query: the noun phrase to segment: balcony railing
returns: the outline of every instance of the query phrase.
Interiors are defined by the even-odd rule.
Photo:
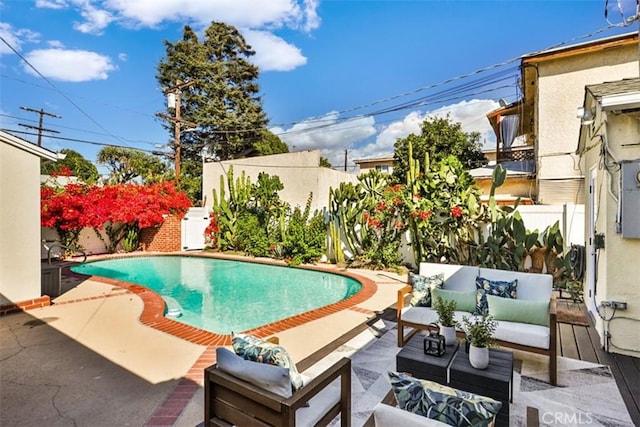
[[[501,148],[499,152],[498,151],[497,162],[499,163],[511,161],[521,161],[534,160],[535,158],[534,147],[515,147],[506,149]]]

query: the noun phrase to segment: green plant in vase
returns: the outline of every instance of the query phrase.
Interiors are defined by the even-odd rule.
[[[454,314],[457,304],[455,300],[446,300],[439,296],[433,301],[433,307],[438,316],[438,323],[440,326],[440,334],[444,336],[446,345],[453,345],[456,341],[456,327],[458,327],[458,323],[454,318]]]
[[[480,317],[470,318],[464,315],[462,320],[463,326],[469,346],[469,357],[470,363],[474,368],[481,369],[486,369],[489,363],[489,347],[494,346],[494,339],[493,335],[497,327],[497,323],[492,316],[485,314]]]

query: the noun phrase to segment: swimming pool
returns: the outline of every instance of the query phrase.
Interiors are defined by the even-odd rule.
[[[362,286],[357,280],[345,276],[312,270],[238,261],[189,256],[144,256],[112,259],[90,262],[71,268],[76,273],[100,276],[120,280],[145,286],[170,301],[174,300],[179,304],[182,315],[174,320],[218,334],[244,331],[316,309],[345,299],[359,292]]]

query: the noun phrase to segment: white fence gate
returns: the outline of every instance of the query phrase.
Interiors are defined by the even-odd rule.
[[[209,224],[210,220],[208,208],[204,207],[192,207],[182,219],[181,228],[181,246],[182,250],[201,250],[205,248],[205,241],[204,232]]]

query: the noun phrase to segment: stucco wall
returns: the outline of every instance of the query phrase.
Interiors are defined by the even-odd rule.
[[[612,319],[606,322],[596,314],[596,327],[601,339],[601,345],[605,345],[605,331],[609,331],[611,335],[609,345],[610,351],[640,357],[640,336],[638,329],[640,322],[640,239],[623,238],[621,234],[616,232],[616,214],[618,205],[611,193],[618,194],[616,189],[620,174],[612,167],[612,176],[598,166],[600,162],[600,144],[596,144],[584,154],[585,172],[586,176],[595,167],[597,171],[596,193],[596,212],[595,225],[596,233],[605,233],[605,248],[598,250],[596,291],[595,302],[599,305],[603,300],[628,302],[628,309],[624,311],[617,311]],[[620,146],[631,141],[636,141],[640,131],[638,117],[608,113],[607,118],[606,135],[612,155],[619,161],[640,159],[640,146]],[[603,315],[611,316],[613,310],[600,308]],[[640,216],[630,217],[623,221],[640,221]],[[587,146],[600,139],[597,133]],[[587,208],[587,221],[593,221]],[[613,190],[609,191],[611,183],[615,184]]]
[[[8,144],[0,143],[0,236],[0,305],[20,302],[40,297],[40,194],[39,189],[40,181],[40,158],[32,154]]]
[[[538,202],[545,204],[565,202],[583,203],[582,195],[578,194],[577,199],[567,200],[558,200],[558,193],[567,191],[570,196],[571,192],[567,187],[578,188],[583,174],[578,167],[578,158],[574,153],[580,130],[580,120],[577,116],[577,109],[583,105],[586,85],[619,80],[638,76],[638,48],[636,44],[589,53],[543,61],[538,64],[538,99],[536,115],[537,119],[537,174],[539,195]],[[579,179],[577,183],[568,183],[566,179]]]
[[[234,180],[240,177],[243,170],[250,179],[255,184],[259,173],[264,172],[272,176],[278,176],[284,187],[279,193],[281,199],[287,202],[293,207],[298,206],[304,208],[310,193],[313,193],[311,210],[322,209],[328,206],[329,194],[329,186],[337,187],[340,182],[357,182],[357,176],[349,173],[326,168],[319,167],[320,155],[318,150],[306,151],[218,162],[205,163],[203,174],[203,194],[206,199],[205,206],[211,209],[213,202],[213,189],[219,194],[220,176],[224,176],[225,192],[229,192],[226,186],[226,174],[231,166],[233,166]]]

